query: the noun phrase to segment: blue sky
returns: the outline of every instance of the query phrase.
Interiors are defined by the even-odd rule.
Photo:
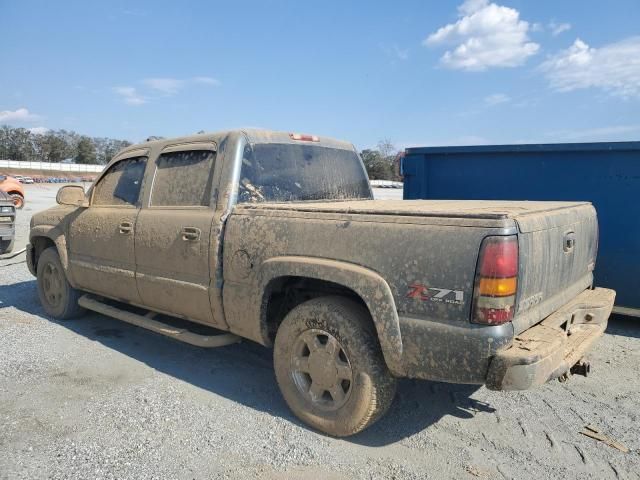
[[[0,123],[37,129],[69,129],[93,136],[107,136],[139,141],[150,135],[171,136],[246,126],[254,126],[332,136],[352,141],[359,149],[372,146],[385,137],[399,146],[539,142],[640,140],[640,2],[636,0],[609,2],[590,0],[503,0],[360,2],[302,2],[266,1],[262,2],[60,1],[0,0]]]

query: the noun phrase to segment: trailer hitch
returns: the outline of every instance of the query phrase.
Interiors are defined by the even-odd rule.
[[[590,362],[583,360],[581,360],[571,367],[570,372],[572,374],[581,375],[585,377],[589,376],[590,370]]]
[[[586,361],[583,359],[575,363],[572,367],[557,378],[561,383],[565,382],[569,379],[571,375],[581,375],[585,377],[589,376],[590,370],[590,362]]]

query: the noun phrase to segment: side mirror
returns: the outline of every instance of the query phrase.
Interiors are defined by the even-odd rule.
[[[78,185],[68,185],[59,189],[56,196],[56,202],[61,205],[67,205],[83,207],[88,207],[88,202],[83,187]]]

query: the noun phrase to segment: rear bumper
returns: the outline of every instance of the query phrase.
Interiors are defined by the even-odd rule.
[[[615,291],[607,289],[597,288],[593,290],[586,290],[541,322],[515,337],[512,346],[495,354],[490,363],[485,386],[493,390],[525,390],[542,384],[564,374],[583,357],[604,331],[615,300]]]

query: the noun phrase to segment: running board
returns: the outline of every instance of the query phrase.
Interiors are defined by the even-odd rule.
[[[239,342],[241,338],[233,334],[227,333],[209,336],[205,335],[197,334],[186,329],[174,327],[152,319],[153,312],[149,312],[146,316],[136,314],[107,304],[100,301],[89,295],[83,295],[78,301],[79,305],[85,308],[126,322],[152,331],[198,347],[212,348],[224,346]]]

